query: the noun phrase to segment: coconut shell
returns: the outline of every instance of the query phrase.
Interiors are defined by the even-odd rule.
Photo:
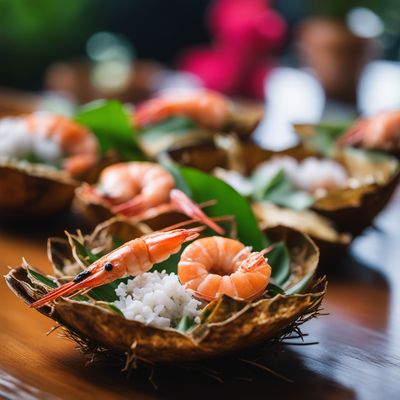
[[[359,187],[342,189],[331,191],[324,197],[316,201],[311,209],[333,221],[339,232],[347,232],[357,236],[367,227],[371,225],[373,219],[386,205],[390,199],[400,179],[400,169],[397,162],[394,158],[388,157],[373,160],[362,156],[362,151],[345,151],[336,154],[333,158],[345,166],[351,176],[366,182]],[[200,169],[206,172],[210,172],[219,167],[226,169],[232,169],[232,162],[229,152],[217,146],[214,141],[207,140],[182,146],[178,143],[168,151],[169,156],[178,163]],[[263,149],[250,142],[244,142],[242,146],[242,153],[238,156],[244,164],[242,170],[245,174],[249,174],[261,163],[275,156],[290,156],[300,160],[310,156],[319,157],[316,153],[304,146],[300,146],[280,152],[274,152]],[[367,183],[371,176],[377,179],[377,183]]]
[[[0,165],[0,215],[2,219],[11,220],[37,219],[54,215],[64,210],[68,209],[72,201],[77,182],[70,178],[63,172],[36,165],[29,164],[21,162],[17,163],[3,162]]]
[[[207,306],[212,309],[210,315],[191,331],[183,333],[170,328],[166,329],[154,328],[135,321],[131,321],[99,305],[62,298],[55,301],[52,306],[42,307],[39,311],[58,322],[84,341],[88,341],[106,349],[132,354],[138,358],[154,362],[180,362],[221,356],[277,338],[291,328],[299,318],[317,311],[325,294],[326,284],[323,278],[303,288],[302,294],[286,295],[277,295],[272,298],[265,298],[249,303],[240,302],[225,296]],[[319,256],[318,249],[308,237],[299,232],[283,227],[279,227],[266,231],[271,240],[284,240],[288,246],[292,265],[292,275],[289,280],[288,290],[306,276],[312,276],[316,270]],[[43,285],[32,283],[27,274],[27,264],[12,270],[6,275],[6,281],[11,290],[28,304],[39,298],[43,290]]]

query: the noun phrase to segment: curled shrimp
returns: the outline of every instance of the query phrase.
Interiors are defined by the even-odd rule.
[[[153,265],[167,259],[173,254],[177,253],[185,242],[190,241],[197,238],[202,227],[197,228],[185,229],[176,229],[168,231],[159,231],[140,238],[129,241],[93,263],[88,268],[77,274],[73,280],[62,285],[46,294],[42,298],[31,304],[31,307],[38,308],[61,296],[66,296],[78,291],[87,291],[95,287],[109,283],[126,276],[136,276],[150,270]]]
[[[178,210],[189,217],[205,224],[220,234],[224,233],[223,229],[214,222],[202,211],[200,207],[191,201],[189,197],[179,190],[175,188],[175,181],[172,175],[160,165],[149,162],[126,162],[112,165],[104,169],[101,174],[97,186],[88,188],[87,195],[106,202],[114,213],[121,214],[128,217],[137,216],[142,216],[144,219],[147,211],[159,208],[164,209]]]
[[[24,117],[27,125],[28,133],[37,136],[54,141],[66,155],[62,162],[62,167],[74,177],[84,172],[96,163],[98,156],[98,145],[95,136],[89,130],[70,119],[64,116],[47,113],[34,113]]]
[[[243,300],[249,300],[260,296],[266,288],[271,274],[271,268],[264,257],[266,250],[259,252],[252,252],[239,241],[222,237],[214,236],[196,240],[183,251],[178,266],[178,276],[181,283],[194,291],[196,296],[209,301],[216,299],[219,295],[223,294]]]
[[[345,145],[357,145],[365,148],[372,149],[392,150],[400,148],[400,111],[388,111],[384,112],[381,112],[371,117],[359,119],[344,135],[339,141],[340,144]]]
[[[136,126],[142,128],[148,125],[153,124],[172,116],[185,116],[202,126],[213,129],[219,129],[228,123],[232,115],[232,106],[229,100],[223,95],[213,91],[201,89],[203,90],[179,91],[167,92],[142,104],[138,109],[134,117]]]

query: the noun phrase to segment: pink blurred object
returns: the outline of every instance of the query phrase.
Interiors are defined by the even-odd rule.
[[[264,83],[273,69],[275,65],[274,63],[265,61],[258,65],[254,65],[251,69],[248,74],[244,74],[240,83],[239,93],[244,96],[259,99],[263,99],[265,95],[265,87]]]
[[[209,22],[211,30],[214,35],[217,42],[228,43],[237,47],[247,48],[251,47],[255,51],[266,51],[278,48],[283,42],[286,31],[286,22],[272,9],[268,8],[269,2],[262,0],[215,0],[209,14]]]
[[[179,64],[181,69],[192,73],[200,77],[205,87],[228,94],[234,94],[241,75],[241,66],[239,62],[237,53],[227,49],[220,48],[198,47],[187,50],[181,58]]]
[[[215,39],[210,47],[200,47],[187,50],[181,57],[179,63],[179,68],[198,76],[206,87],[232,95],[243,95],[253,97],[262,98],[264,94],[263,89],[263,82],[273,65],[271,58],[273,52],[280,48],[284,41],[286,34],[286,23],[270,6],[270,2],[263,0],[215,0],[210,9],[209,16],[209,25]]]

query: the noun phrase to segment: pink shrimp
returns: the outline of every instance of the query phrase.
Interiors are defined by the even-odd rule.
[[[208,90],[203,89],[194,91],[177,91],[173,93],[168,92],[150,100],[142,104],[138,109],[134,117],[134,123],[140,128],[159,122],[164,119],[174,116],[185,116],[191,119],[198,124],[207,128],[220,129],[229,122],[232,114],[232,106],[229,100],[221,94]]]
[[[106,284],[127,276],[136,276],[149,270],[155,264],[163,261],[179,251],[183,243],[197,238],[202,227],[197,228],[185,229],[176,229],[168,231],[159,231],[140,238],[129,241],[93,263],[86,269],[81,272],[72,280],[51,291],[38,300],[31,304],[31,307],[38,308],[61,296],[66,296],[77,291],[86,291],[98,286]]]
[[[99,150],[96,138],[90,131],[83,126],[64,116],[47,113],[34,113],[24,117],[27,124],[28,132],[32,135],[42,136],[56,142],[67,156],[63,160],[63,168],[73,176],[79,175],[95,164],[98,159]]]
[[[216,299],[219,295],[223,294],[242,300],[249,300],[260,296],[266,288],[271,274],[271,268],[264,257],[267,250],[259,252],[252,252],[239,241],[221,237],[215,236],[196,240],[183,251],[178,266],[178,275],[181,283],[194,291],[196,296],[209,301]]]
[[[381,112],[372,117],[359,119],[340,139],[339,143],[343,145],[357,145],[369,149],[395,150],[400,148],[400,111],[388,111],[384,112]]]
[[[126,162],[112,165],[104,169],[101,174],[97,186],[88,190],[87,193],[88,198],[92,197],[100,199],[108,204],[113,212],[119,214],[129,217],[142,215],[147,211],[161,207],[165,209],[165,204],[171,209],[178,210],[189,217],[205,224],[220,234],[224,233],[223,229],[214,222],[203,212],[199,206],[194,203],[182,192],[175,188],[175,182],[173,176],[161,166],[157,164],[149,162]]]

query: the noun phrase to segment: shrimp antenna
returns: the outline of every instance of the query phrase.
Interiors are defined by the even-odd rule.
[[[158,232],[164,232],[172,230],[181,228],[187,226],[191,224],[200,223],[196,220],[193,219],[189,220],[188,220],[177,223],[158,230]],[[199,226],[191,228],[188,229],[199,231],[198,232],[204,231],[207,227],[203,225],[199,225]]]
[[[181,228],[189,225],[199,223],[198,220],[192,219],[187,219],[189,220],[182,221],[178,223],[168,226],[164,228],[159,229],[158,231],[162,232],[163,231],[169,231],[169,230]]]

